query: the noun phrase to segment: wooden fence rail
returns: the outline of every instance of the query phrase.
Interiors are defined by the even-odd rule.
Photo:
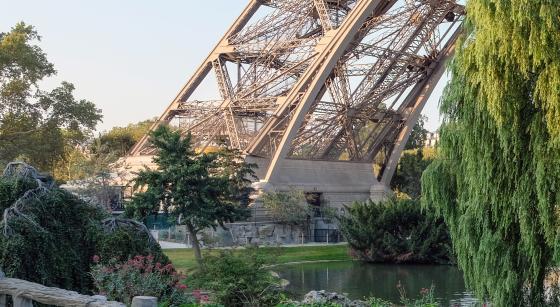
[[[98,295],[93,296],[83,295],[76,292],[52,287],[48,287],[35,283],[18,279],[3,277],[2,271],[0,271],[0,307],[6,307],[7,295],[12,297],[14,307],[33,307],[33,301],[49,305],[61,306],[90,307],[106,306],[111,307],[124,307],[125,304],[113,301],[108,301],[106,297]],[[132,307],[157,307],[157,298],[140,296],[133,298]]]

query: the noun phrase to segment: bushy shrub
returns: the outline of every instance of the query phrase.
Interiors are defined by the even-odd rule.
[[[356,202],[346,210],[348,214],[338,217],[342,232],[350,246],[352,255],[356,258],[369,262],[412,263],[429,263],[446,264],[452,262],[451,240],[446,226],[442,219],[436,218],[426,212],[422,212],[419,202],[414,200],[403,200],[391,199],[384,202],[376,203],[369,201],[361,203]]]
[[[9,217],[0,223],[0,267],[8,277],[19,278],[49,286],[78,291],[82,293],[91,293],[93,289],[93,280],[89,273],[93,256],[101,254],[107,260],[113,258],[124,260],[139,254],[143,255],[152,254],[162,263],[169,262],[158,246],[151,243],[147,238],[148,234],[124,228],[106,232],[100,222],[110,216],[106,211],[83,201],[74,195],[49,183],[46,189],[40,193],[28,193],[25,202],[14,209],[13,204],[28,192],[38,187],[39,182],[30,177],[0,177],[0,213],[9,208]]]
[[[200,269],[187,278],[187,283],[194,288],[200,288],[212,291],[212,300],[226,306],[273,306],[278,303],[281,297],[280,279],[272,274],[266,266],[270,263],[271,259],[269,254],[261,253],[258,248],[253,247],[245,250],[239,253],[235,253],[231,250],[221,250],[215,255],[209,254],[204,256],[204,260]]]
[[[0,265],[8,277],[16,277],[50,286],[54,286],[88,293],[92,287],[91,277],[88,275],[91,259],[95,252],[96,242],[101,233],[100,225],[96,222],[107,216],[101,209],[86,204],[71,194],[57,188],[53,188],[47,193],[40,197],[30,198],[27,204],[10,217],[7,221],[2,223],[2,230],[7,226],[8,232],[0,234]],[[36,187],[36,183],[25,180],[8,179],[0,177],[0,209],[2,213],[27,191]]]
[[[152,242],[148,233],[143,232],[139,232],[135,229],[124,227],[116,230],[111,233],[106,233],[101,237],[97,243],[96,254],[104,261],[116,261],[123,262],[135,255],[149,255],[153,257],[155,262],[166,264],[170,263],[170,261],[166,255],[162,252],[161,248],[157,242]]]
[[[309,217],[313,215],[313,211],[310,205],[307,203],[304,192],[300,190],[292,190],[287,192],[269,192],[262,194],[261,199],[263,203],[263,207],[266,208],[271,216],[276,222],[295,225],[302,225],[306,223]]]
[[[164,264],[154,261],[154,256],[137,256],[125,262],[117,262],[112,259],[110,264],[101,264],[95,265],[92,269],[92,274],[95,285],[99,293],[108,297],[108,299],[122,302],[130,304],[134,296],[153,296],[166,303],[170,306],[178,306],[182,304],[193,303],[194,301],[191,296],[187,296],[185,292],[187,286],[180,282],[186,277],[176,271],[172,264]],[[99,256],[94,256],[94,261],[98,262],[101,260]]]

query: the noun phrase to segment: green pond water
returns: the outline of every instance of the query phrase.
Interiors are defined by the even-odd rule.
[[[277,266],[275,270],[283,279],[287,279],[290,283],[287,289],[295,299],[300,299],[311,290],[325,290],[329,292],[345,293],[352,299],[361,299],[372,296],[395,302],[399,302],[400,295],[396,285],[400,283],[408,298],[416,298],[420,296],[419,292],[423,288],[430,288],[433,284],[435,296],[442,306],[476,306],[478,302],[470,292],[466,290],[461,272],[455,266],[435,265],[402,265],[364,264],[356,262],[339,262],[309,263]]]

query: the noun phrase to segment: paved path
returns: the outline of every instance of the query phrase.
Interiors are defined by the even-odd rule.
[[[157,242],[159,243],[162,249],[174,249],[187,248],[191,248],[191,246],[184,243],[178,243],[166,241],[161,241]]]

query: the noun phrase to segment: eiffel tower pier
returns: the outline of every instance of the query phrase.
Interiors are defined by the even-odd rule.
[[[320,195],[332,206],[369,198],[379,199],[385,196],[407,139],[433,89],[445,71],[445,62],[453,53],[464,15],[464,7],[453,0],[252,0],[159,118],[152,129],[161,124],[169,124],[186,134],[191,133],[198,149],[205,150],[226,145],[241,150],[248,161],[257,163],[259,181],[254,185],[261,190],[283,191],[297,189]],[[132,166],[147,162],[154,153],[145,136],[131,151],[127,159]]]

